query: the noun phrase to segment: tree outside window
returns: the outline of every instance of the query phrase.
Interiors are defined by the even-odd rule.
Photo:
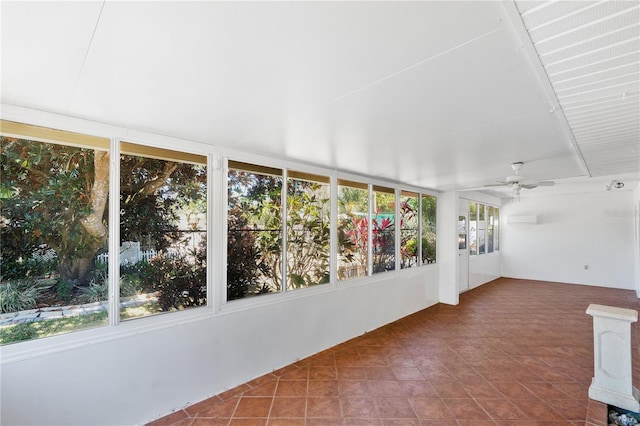
[[[2,275],[0,279],[0,300],[3,314],[17,314],[0,324],[0,339],[3,344],[53,335],[108,324],[107,304],[110,288],[108,273],[109,177],[110,152],[108,139],[2,121],[1,201]],[[206,231],[206,157],[126,144],[127,153],[123,153],[119,164],[121,179],[121,234],[124,241],[138,248],[133,254],[123,243],[120,248],[120,277],[116,287],[121,299],[119,314],[122,319],[181,309],[206,303],[205,253],[203,236],[196,245],[195,233]],[[167,262],[159,261],[160,257],[173,250]],[[187,240],[193,244],[186,249]],[[144,154],[136,152],[138,146]]]
[[[3,344],[33,339],[108,324],[107,303],[108,295],[106,291],[94,297],[95,306],[76,309],[64,308],[82,304],[84,291],[107,282],[107,268],[95,263],[95,255],[105,251],[108,233],[109,141],[105,139],[43,129],[16,124],[17,129],[24,137],[0,136],[2,177],[0,181],[1,213],[1,251],[2,273],[0,277],[0,303],[2,314],[14,314],[0,328],[0,340]],[[48,137],[48,142],[32,138],[33,133]],[[14,127],[12,123],[3,122],[3,130]]]
[[[477,238],[478,244],[478,254],[480,255],[485,254],[486,250],[485,244],[486,242],[486,206],[483,204],[478,204]]]
[[[419,243],[418,239],[419,215],[419,194],[408,191],[402,191],[400,198],[400,237],[401,269],[410,268],[418,265],[418,257]]]
[[[372,194],[372,269],[374,274],[391,270],[395,270],[395,190],[391,188],[374,185]]]
[[[469,249],[470,255],[478,255],[478,241],[477,237],[478,227],[478,204],[472,201],[469,205],[469,229],[468,233],[469,243]]]
[[[494,251],[494,206],[487,206],[487,253],[493,253]]]
[[[234,161],[229,161],[228,184],[228,205],[227,284],[227,301],[263,294],[299,289],[329,282],[330,272],[330,202],[328,177],[287,170],[286,191],[286,279],[284,279],[283,252],[282,194],[284,181],[284,170]]]
[[[421,228],[422,232],[422,265],[436,263],[436,217],[437,197],[423,194],[421,198],[421,220],[422,224]]]
[[[338,179],[338,218],[337,222],[338,234],[338,267],[337,276],[339,280],[345,280],[367,276],[368,254],[368,234],[369,230],[368,221],[369,197],[368,184]]]
[[[206,260],[206,236],[207,186],[206,157],[122,142],[120,146],[120,239],[121,284],[136,287],[138,293],[155,295],[147,300],[151,301],[121,314],[124,319],[134,318],[206,305],[207,301]]]
[[[330,282],[330,189],[328,177],[292,171],[288,171],[287,190],[287,290],[293,290]]]
[[[229,161],[228,184],[228,202],[227,219],[228,223],[227,250],[227,301],[258,295],[278,292],[282,291],[282,196],[283,178],[281,169],[267,167],[233,161]]]

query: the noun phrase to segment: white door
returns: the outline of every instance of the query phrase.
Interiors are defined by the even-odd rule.
[[[469,289],[469,260],[468,239],[468,203],[463,202],[459,208],[458,217],[458,251],[457,274],[457,285],[459,293]]]

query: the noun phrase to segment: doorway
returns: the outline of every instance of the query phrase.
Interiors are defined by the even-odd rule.
[[[469,203],[467,200],[459,199],[458,207],[457,234],[458,241],[457,276],[457,286],[459,294],[469,289],[469,261],[468,238],[468,219]]]

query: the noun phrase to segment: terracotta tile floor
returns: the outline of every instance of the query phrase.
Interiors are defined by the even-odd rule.
[[[638,300],[632,291],[502,278],[462,294],[458,307],[439,304],[407,317],[153,422],[149,425],[287,425],[475,425],[606,425],[606,405],[589,400],[587,394],[593,373],[593,351],[592,318],[584,312],[593,303],[638,309]],[[632,328],[635,383],[640,383],[640,359],[637,322]]]

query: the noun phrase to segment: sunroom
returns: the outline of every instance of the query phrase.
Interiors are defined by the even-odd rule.
[[[0,315],[2,424],[127,425],[150,422],[416,313],[460,304],[460,295],[502,278],[640,292],[640,64],[639,51],[640,7],[637,1],[535,2],[521,1],[427,2],[1,2],[2,46],[0,133],[2,146]]]

